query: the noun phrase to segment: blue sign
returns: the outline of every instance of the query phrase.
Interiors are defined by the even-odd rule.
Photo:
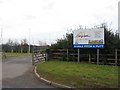
[[[74,48],[104,48],[104,44],[74,44]]]

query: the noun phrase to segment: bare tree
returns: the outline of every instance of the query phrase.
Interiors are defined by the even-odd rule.
[[[13,48],[14,44],[13,40],[9,39],[8,40],[7,44],[11,47],[11,52],[13,52]]]
[[[26,52],[28,51],[28,45],[27,38],[26,40],[25,38],[21,40],[21,53],[23,53],[23,51]]]
[[[15,39],[13,45],[14,43],[14,51],[17,52],[19,51],[19,45],[20,45],[18,41],[16,40]]]

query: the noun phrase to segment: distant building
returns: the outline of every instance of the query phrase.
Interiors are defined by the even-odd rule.
[[[41,50],[41,51],[45,50],[49,48],[49,45],[40,46],[34,45],[32,45],[31,49],[32,47],[32,51],[34,51]]]

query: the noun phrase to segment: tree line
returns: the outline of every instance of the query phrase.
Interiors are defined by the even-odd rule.
[[[21,40],[20,43],[16,40],[13,41],[12,39],[8,39],[7,43],[3,44],[2,45],[2,51],[5,52],[10,52],[23,53],[28,53],[29,51],[29,47],[30,49],[30,53],[31,53],[35,50],[46,49],[44,48],[48,47],[47,43],[40,41],[38,41],[39,45],[34,45],[30,44],[29,46],[29,44],[27,40],[27,38],[26,40],[25,38]]]
[[[105,38],[105,48],[100,50],[102,51],[100,52],[105,53],[110,53],[113,51],[111,50],[120,49],[120,38],[118,33],[116,32],[117,33],[112,32],[112,29],[108,28],[107,24],[105,23],[103,23],[99,25],[94,28],[104,28]],[[57,43],[50,45],[52,46],[48,49],[73,49],[73,33],[66,33],[66,36],[63,38],[57,40]],[[90,52],[88,53],[92,52],[90,53],[96,53],[96,49],[80,49],[81,52],[85,53]],[[77,51],[77,49],[74,49],[74,51]]]
[[[74,51],[77,52],[77,51],[78,50],[73,48],[73,33],[66,33],[66,34],[63,38],[59,39],[57,39],[57,42],[51,45],[52,46],[47,45],[47,43],[40,41],[38,41],[39,45],[39,46],[34,45],[30,45],[30,52],[34,52],[32,51],[37,50],[44,49],[44,50],[48,48],[51,49],[74,49]],[[94,28],[104,28],[105,38],[105,48],[100,50],[102,51],[100,52],[105,53],[111,53],[113,49],[120,49],[120,38],[118,34],[119,33],[114,33],[113,34],[112,29],[108,28],[107,24],[105,23],[103,23],[99,25]],[[19,52],[24,53],[22,52],[27,53],[29,50],[29,45],[27,39],[22,39],[20,42],[20,43],[16,40],[14,41],[10,39],[9,38],[8,42],[2,45],[2,51],[7,52]],[[91,53],[96,53],[96,49],[81,49],[80,51],[84,53],[88,52]]]

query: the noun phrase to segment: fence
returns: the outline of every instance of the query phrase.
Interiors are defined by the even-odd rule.
[[[74,49],[49,49],[51,50],[47,50],[47,56],[48,60],[57,60],[68,61],[72,61],[77,62],[79,58],[79,62],[95,63],[97,64],[110,65],[120,66],[120,49],[112,49],[110,52],[102,54],[104,53],[102,52],[107,52],[104,50],[99,50],[99,61],[97,61],[97,55],[96,51],[95,53],[87,52],[85,52],[85,50],[80,51],[79,55],[78,56],[78,51]]]

